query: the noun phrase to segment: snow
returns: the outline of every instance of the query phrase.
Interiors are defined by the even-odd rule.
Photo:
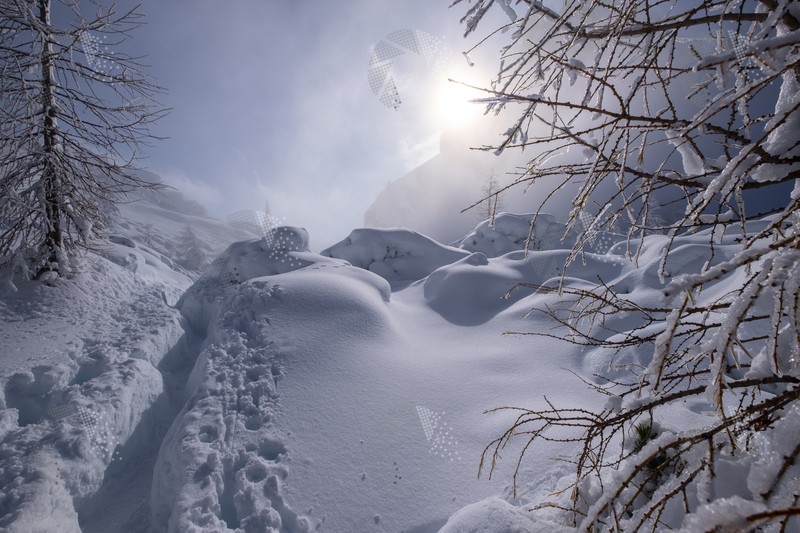
[[[529,293],[523,290],[513,290],[516,284],[522,282],[543,284],[562,273],[561,267],[567,258],[567,252],[534,252],[526,259],[523,252],[513,252],[490,261],[482,252],[476,252],[461,260],[436,270],[424,281],[423,290],[426,303],[448,321],[460,325],[473,325],[484,323],[501,311]]]
[[[682,137],[679,132],[672,130],[665,130],[666,138],[670,145],[676,148],[682,159],[682,163],[684,172],[687,176],[701,176],[705,174],[709,171],[706,167],[705,163],[697,150],[693,147],[690,139],[686,137]]]
[[[511,6],[511,0],[500,0],[499,3],[500,6],[507,16],[511,22],[515,22],[517,19],[517,14]]]
[[[374,272],[389,281],[416,281],[424,278],[439,267],[453,262],[467,255],[464,251],[443,245],[417,232],[401,228],[387,229],[376,229],[364,228],[353,230],[348,238],[322,251],[321,255],[345,260],[354,266]]]
[[[568,531],[568,528],[548,522],[535,522],[524,512],[496,496],[465,507],[454,514],[440,531],[440,533],[530,533]]]
[[[561,247],[570,248],[575,244],[574,234],[571,239],[565,239],[566,226],[559,224],[552,215],[542,214],[537,217],[533,214],[525,215],[517,215],[509,213],[498,213],[493,222],[488,220],[481,223],[460,242],[460,247],[471,252],[480,252],[489,257],[496,257],[513,251],[524,250],[527,242],[527,248],[532,250],[551,249]],[[533,233],[530,226],[535,219]]]
[[[511,478],[524,440],[511,440],[493,472],[477,472],[481,453],[515,418],[514,412],[482,413],[497,406],[543,407],[545,396],[559,406],[619,410],[643,399],[600,396],[570,373],[623,375],[626,365],[644,369],[649,362],[643,354],[586,349],[554,339],[503,332],[556,332],[553,320],[531,308],[565,303],[565,298],[515,287],[519,283],[589,287],[600,278],[632,302],[651,305],[679,296],[703,263],[716,275],[698,300],[713,299],[743,280],[726,274],[725,265],[742,259],[736,234],[722,235],[712,256],[705,231],[677,238],[666,264],[667,280],[660,279],[665,235],[630,243],[640,251],[634,263],[618,235],[602,232],[564,269],[576,235],[553,216],[503,213],[478,225],[454,247],[403,228],[354,230],[346,239],[317,254],[308,248],[309,234],[302,228],[280,227],[259,238],[203,216],[140,202],[126,207],[104,249],[86,255],[75,278],[47,284],[26,281],[0,295],[0,438],[0,525],[5,531],[126,532],[240,531],[247,532],[465,532],[524,533],[569,530],[556,509],[538,509],[572,481],[569,464],[552,460],[575,452],[574,445],[544,441],[527,450],[514,494]],[[789,450],[766,439],[755,441],[746,461],[720,456],[715,489],[721,499],[686,516],[670,510],[669,523],[694,531],[700,523],[739,527],[741,517],[760,508],[753,494],[761,493]],[[712,402],[700,399],[661,412],[663,431],[647,450],[675,437],[676,429],[700,428],[714,418]],[[185,226],[219,254],[201,274],[183,271],[169,255]],[[584,511],[603,505],[598,486],[586,484]],[[796,434],[800,417],[794,410],[781,422],[784,433]],[[630,318],[607,324],[620,335],[641,324]],[[761,355],[749,372],[770,372],[769,360]],[[779,490],[796,491],[794,465]]]
[[[761,504],[736,496],[731,498],[721,498],[703,507],[696,513],[688,515],[680,531],[684,533],[713,530],[717,528],[726,531],[743,531],[752,527],[744,518],[751,514],[765,511],[766,507]]]
[[[800,154],[800,150],[797,146],[800,139],[800,119],[796,110],[800,102],[800,84],[794,75],[785,75],[775,107],[775,114],[767,124],[768,135],[764,146],[767,152],[788,160],[793,156]],[[754,179],[761,181],[771,181],[779,179],[788,172],[795,171],[800,168],[800,164],[791,162],[779,165],[768,163],[757,167],[754,172]],[[800,35],[800,31],[792,32],[797,39]]]
[[[73,501],[87,501],[101,487],[106,470],[114,461],[116,443],[130,442],[137,430],[147,425],[147,412],[163,392],[162,377],[156,367],[182,332],[176,313],[165,306],[157,289],[172,293],[185,289],[190,282],[160,265],[143,265],[147,277],[160,277],[160,284],[147,283],[129,270],[104,259],[90,256],[85,262],[83,274],[72,283],[53,286],[21,284],[18,292],[4,300],[2,337],[6,341],[3,360],[4,387],[0,405],[5,408],[1,484],[6,501],[3,526],[9,531],[32,531],[56,527],[68,531],[80,531]],[[28,334],[20,338],[20,328]],[[40,291],[50,292],[44,299]]]

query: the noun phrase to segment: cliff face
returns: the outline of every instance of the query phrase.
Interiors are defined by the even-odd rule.
[[[519,177],[520,172],[539,151],[534,147],[527,150],[511,149],[498,156],[491,151],[472,150],[469,146],[482,146],[493,140],[484,134],[479,142],[469,131],[443,133],[440,145],[440,153],[410,172],[389,184],[365,213],[364,226],[378,228],[404,227],[419,232],[445,244],[455,244],[487,217],[488,205],[485,201],[462,213],[464,209],[474,205],[486,196],[486,187],[490,177],[495,176],[500,191]],[[544,204],[542,212],[551,214],[561,221],[568,220],[572,202],[583,183],[577,178],[564,185],[562,176],[555,175],[538,179],[536,184],[525,182],[501,192],[497,212],[520,213],[534,213]],[[682,214],[685,205],[676,189],[654,192],[651,210],[654,224],[668,224]],[[578,147],[571,147],[549,157],[540,166],[553,167],[560,164],[585,163],[588,156]],[[618,204],[612,179],[598,187],[597,199],[586,206],[586,210],[591,216],[597,214],[607,202]],[[750,204],[758,207],[757,212],[765,212],[776,200],[756,197],[760,191],[748,191]],[[615,231],[627,231],[625,224]]]
[[[499,158],[492,153],[468,149],[471,143],[458,133],[443,134],[440,146],[440,153],[407,174],[389,184],[365,213],[364,222],[366,227],[406,227],[427,235],[443,243],[452,243],[473,229],[482,217],[478,213],[485,210],[477,207],[462,213],[460,212],[482,198],[482,188],[493,173],[503,183],[508,180],[502,177],[506,168],[511,168],[508,157]]]
[[[366,212],[364,220],[366,227],[406,227],[427,235],[440,242],[451,243],[471,230],[479,220],[475,209],[463,213],[459,212],[479,199],[482,181],[491,173],[491,166],[486,154],[464,152],[452,153],[442,152],[404,176],[388,185]]]

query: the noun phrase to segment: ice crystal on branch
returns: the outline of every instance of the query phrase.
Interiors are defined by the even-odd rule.
[[[662,283],[662,294],[645,300],[628,295],[630,279],[599,280],[595,288],[563,278],[560,286],[532,287],[560,298],[540,310],[562,325],[561,339],[608,353],[607,375],[594,376],[597,393],[614,397],[613,406],[598,410],[568,408],[547,400],[542,408],[521,409],[514,425],[486,448],[489,469],[510,439],[574,441],[577,450],[571,488],[550,505],[564,512],[565,519],[583,530],[657,530],[682,527],[753,529],[771,523],[778,528],[797,527],[798,494],[791,480],[797,478],[800,439],[788,419],[795,410],[800,382],[800,235],[796,232],[800,184],[800,19],[793,3],[768,0],[722,3],[569,1],[556,5],[523,0],[498,3],[503,12],[513,8],[507,45],[501,50],[501,68],[482,100],[489,112],[503,113],[511,126],[498,146],[482,147],[496,152],[523,147],[534,156],[516,181],[524,185],[557,177],[574,198],[568,226],[579,235],[566,264],[579,260],[583,252],[602,254],[622,246],[599,238],[601,230],[625,231],[628,261],[649,260],[660,249],[660,267],[649,273]],[[454,0],[453,6],[466,6],[465,35],[476,32],[495,0]],[[666,413],[680,412],[688,401],[708,407],[705,425],[683,416],[685,426],[669,428],[661,422]],[[661,427],[658,435],[633,448],[626,444],[636,427]],[[738,500],[718,497],[722,477],[740,486]],[[780,441],[787,452],[756,467],[754,461]],[[748,491],[748,475],[768,490]],[[692,247],[677,246],[691,236]]]

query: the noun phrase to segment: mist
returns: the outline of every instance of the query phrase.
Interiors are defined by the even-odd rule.
[[[459,10],[447,9],[448,2],[370,0],[335,3],[243,0],[229,3],[207,0],[145,0],[139,8],[147,24],[135,31],[127,45],[144,58],[155,80],[168,91],[161,102],[172,110],[154,132],[168,138],[146,150],[142,166],[206,207],[214,217],[223,218],[242,209],[266,209],[283,223],[307,228],[314,248],[320,249],[345,237],[352,228],[363,226],[364,213],[387,185],[437,155],[443,131],[467,127],[489,139],[487,124],[479,120],[483,108],[474,103],[471,110],[437,112],[442,100],[454,95],[440,92],[448,77],[486,87],[496,68],[497,47],[485,46],[470,57],[476,66],[470,67],[461,52],[476,44],[463,38]],[[383,104],[367,83],[370,53],[373,46],[397,30],[411,30],[436,39],[435,64],[411,53],[393,60],[392,74],[403,102],[396,110]],[[456,97],[465,102],[471,95],[463,90]],[[470,115],[468,126],[457,115]],[[465,154],[472,143],[468,139],[462,148]]]

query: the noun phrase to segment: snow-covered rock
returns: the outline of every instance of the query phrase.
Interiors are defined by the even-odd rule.
[[[362,228],[354,230],[346,239],[322,251],[322,255],[346,260],[354,266],[371,271],[390,281],[414,281],[422,279],[441,266],[449,264],[469,255],[467,252],[441,244],[417,232],[401,228],[383,229]]]
[[[466,506],[451,516],[439,533],[552,533],[573,531],[563,526],[542,520],[538,520],[528,512],[510,504],[497,497],[491,498]]]
[[[472,252],[480,252],[489,257],[496,257],[513,251],[524,250],[526,246],[530,250],[545,250],[563,248],[571,248],[575,242],[574,234],[567,235],[566,226],[556,221],[554,216],[547,214],[541,214],[537,216],[533,214],[519,215],[508,213],[499,213],[493,221],[487,220],[481,223],[469,234],[461,240],[459,247]],[[531,226],[535,219],[532,231]]]

